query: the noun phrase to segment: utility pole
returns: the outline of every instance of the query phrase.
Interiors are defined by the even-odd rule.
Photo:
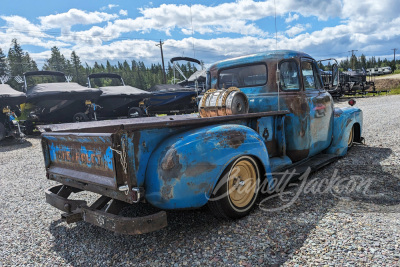
[[[351,50],[347,52],[351,52],[352,54],[351,59],[352,67],[353,71],[355,66],[354,65],[355,63],[353,59],[354,57],[354,52],[359,51],[357,50]]]
[[[163,52],[162,45],[165,43],[160,40],[159,44],[158,44],[155,46],[159,46],[161,51],[162,64],[163,70],[163,76],[164,84],[166,84],[167,83],[166,78],[165,68],[164,61]]]
[[[394,51],[394,66],[393,64],[394,67],[393,72],[396,68],[396,62],[395,57],[396,51],[399,49],[395,48],[394,49],[390,49]]]

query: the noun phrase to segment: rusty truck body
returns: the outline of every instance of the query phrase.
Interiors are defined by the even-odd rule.
[[[204,116],[197,114],[64,124],[41,126],[42,142],[47,178],[60,183],[46,191],[47,202],[64,212],[62,216],[69,223],[82,220],[113,231],[125,234],[139,234],[157,230],[167,225],[166,210],[193,209],[208,205],[215,216],[232,219],[246,216],[256,203],[261,183],[267,181],[272,187],[273,173],[295,167],[300,169],[305,167],[318,168],[346,154],[353,142],[362,142],[362,111],[356,107],[335,108],[331,95],[324,90],[320,74],[315,60],[307,54],[293,51],[274,51],[235,58],[215,63],[207,70],[207,91],[200,105]],[[213,104],[209,97],[219,91],[224,94],[225,87],[245,95],[247,104],[246,112],[240,112],[242,101],[230,102],[231,108],[239,111],[234,114],[224,112],[228,109],[227,102],[219,107],[225,111],[208,112]],[[122,206],[139,204],[146,202],[162,210],[154,214],[142,217],[122,217],[119,213]],[[99,194],[99,199],[90,205],[86,201],[69,199],[70,195],[81,191],[89,191]]]

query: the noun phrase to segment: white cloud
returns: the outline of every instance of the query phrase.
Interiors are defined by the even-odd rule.
[[[118,15],[114,14],[111,14],[103,12],[88,12],[76,9],[71,9],[67,12],[53,15],[38,17],[41,22],[41,26],[45,29],[63,28],[67,28],[77,24],[86,25],[95,24],[114,19],[118,18]]]
[[[113,4],[109,4],[109,5],[101,7],[100,10],[104,11],[105,10],[108,8],[109,9],[115,8],[120,6],[119,5]]]
[[[285,20],[286,23],[290,23],[291,22],[299,19],[299,15],[295,13],[292,15],[290,12],[288,16]]]
[[[128,11],[126,10],[121,9],[119,12],[119,14],[123,16],[127,16],[128,15]]]
[[[63,47],[67,46],[69,44],[55,40],[53,36],[45,33],[38,25],[34,25],[25,18],[18,16],[1,16],[0,18],[6,21],[5,32],[0,31],[0,46],[6,48],[4,51],[8,50],[12,39],[16,38],[21,45],[31,45],[41,47],[48,49],[54,46]]]
[[[108,7],[110,9],[117,7],[119,7],[119,5],[111,4],[109,4]]]
[[[26,19],[26,18],[18,16],[1,16],[0,18],[6,21],[7,27],[7,32],[8,34],[12,34],[16,33],[29,36],[44,37],[49,37],[49,36],[45,34],[39,26],[33,24]]]
[[[298,24],[294,26],[289,28],[289,30],[286,30],[285,33],[290,37],[292,37],[299,34],[299,33],[303,32],[307,29],[311,28],[311,25],[309,24],[304,25],[300,24]]]
[[[64,13],[51,15],[39,18],[40,24],[35,24],[22,17],[14,16],[1,16],[7,25],[5,32],[0,31],[0,44],[2,48],[10,44],[11,38],[16,37],[21,44],[31,44],[48,49],[53,45],[57,45],[65,56],[69,56],[71,51],[75,50],[84,62],[133,59],[151,63],[160,61],[159,50],[152,40],[121,40],[124,33],[134,33],[136,39],[142,33],[154,31],[157,37],[163,32],[168,36],[163,48],[166,58],[184,54],[189,55],[193,54],[209,63],[218,59],[275,49],[275,40],[259,22],[259,20],[273,17],[275,12],[273,0],[258,2],[250,0],[239,0],[208,7],[204,4],[187,5],[163,4],[156,7],[148,6],[141,8],[139,16],[130,18],[119,18],[117,14],[112,14],[105,12],[90,12],[74,9]],[[298,24],[278,33],[278,48],[298,50],[308,52],[313,56],[334,56],[352,49],[358,49],[360,54],[364,51],[383,51],[382,55],[388,54],[390,49],[396,47],[400,41],[400,7],[395,0],[382,0],[378,2],[366,0],[361,3],[355,0],[281,0],[276,2],[277,15],[284,19],[285,23],[291,23],[302,18],[301,22],[310,17],[322,20],[333,18],[343,20],[337,25],[312,31],[311,24]],[[71,25],[90,25],[90,29],[79,31],[71,31]],[[44,30],[60,28],[62,33],[59,37]],[[175,40],[177,32],[189,36],[180,40]],[[40,59],[48,55],[44,52],[31,55]],[[127,11],[120,8],[119,16],[127,16]],[[106,6],[104,10],[110,10],[115,7]],[[190,37],[192,33],[192,24],[195,38]],[[196,52],[193,52],[193,41],[195,45]],[[236,36],[231,38],[226,36]]]

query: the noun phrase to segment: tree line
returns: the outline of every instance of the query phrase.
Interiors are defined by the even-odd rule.
[[[65,57],[60,51],[58,47],[54,46],[51,50],[51,55],[45,62],[41,70],[45,70],[60,71],[72,76],[72,82],[76,82],[87,87],[87,77],[89,74],[102,72],[115,73],[121,75],[126,85],[130,85],[142,89],[147,90],[154,85],[163,83],[163,74],[162,67],[159,63],[147,66],[141,61],[123,61],[113,65],[107,60],[106,64],[94,62],[93,66],[89,66],[86,62],[82,63],[77,53],[74,50],[69,57]],[[17,40],[13,38],[7,57],[0,47],[0,76],[7,75],[11,77],[8,83],[14,88],[18,90],[22,90],[22,85],[15,81],[14,77],[21,76],[28,71],[35,71],[39,70],[37,63],[31,58],[28,52],[24,52]],[[339,61],[339,67],[341,70],[366,68],[389,66],[395,71],[396,65],[400,65],[400,60],[393,61],[386,58],[382,60],[373,56],[367,59],[363,53],[359,58],[353,55],[349,58]],[[185,76],[188,77],[197,70],[195,65],[188,62],[185,64],[178,64]],[[116,80],[101,79],[97,79],[90,84],[97,86],[116,85]],[[173,79],[173,68],[169,61],[166,70],[167,83],[171,83]],[[55,78],[45,77],[34,77],[33,83],[56,81]],[[330,70],[331,66],[330,63],[324,66],[320,63],[320,68],[326,70]]]
[[[129,85],[142,89],[147,90],[154,85],[163,83],[163,72],[161,64],[152,64],[148,67],[141,61],[129,61],[118,62],[114,65],[107,60],[106,64],[94,62],[93,67],[86,63],[82,63],[80,58],[74,50],[69,57],[65,57],[60,51],[58,47],[55,46],[51,48],[51,55],[45,62],[41,70],[60,71],[68,75],[72,76],[72,82],[76,82],[83,86],[87,86],[87,76],[90,74],[104,72],[119,74],[123,79],[125,84]],[[0,47],[0,76],[7,75],[11,78],[8,83],[14,88],[18,90],[22,90],[22,85],[17,82],[14,77],[18,76],[22,77],[25,72],[39,70],[37,63],[31,58],[28,52],[24,52],[17,40],[13,38],[7,57]],[[198,70],[194,64],[188,62],[185,64],[178,64],[178,65],[187,78],[193,73]],[[107,79],[96,79],[90,83],[97,87],[111,85],[117,85],[118,81]],[[44,76],[42,77],[34,77],[31,83],[48,82],[55,82],[58,78]],[[166,69],[166,74],[167,82],[171,83],[174,77],[174,73],[172,65],[168,62]],[[183,78],[176,72],[176,77],[182,80]]]
[[[396,62],[393,61],[395,60],[389,60],[385,58],[382,60],[378,57],[373,56],[367,59],[365,55],[363,54],[359,57],[353,55],[349,58],[347,58],[338,62],[339,67],[342,71],[346,71],[349,69],[360,69],[364,68],[365,70],[368,68],[374,68],[390,66],[392,70],[396,70],[400,64],[400,60],[396,60]],[[320,64],[319,67],[324,70],[330,70],[331,68],[331,62],[327,62],[329,64],[325,65]]]

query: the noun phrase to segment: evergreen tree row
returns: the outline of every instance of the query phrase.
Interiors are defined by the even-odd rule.
[[[162,65],[158,64],[151,64],[149,68],[141,61],[129,61],[119,62],[114,66],[107,60],[106,65],[95,62],[93,66],[90,66],[86,63],[83,64],[74,50],[67,59],[55,45],[51,50],[51,56],[46,61],[42,68],[44,70],[60,71],[73,77],[72,81],[87,87],[87,76],[92,73],[107,72],[121,75],[126,85],[130,85],[142,89],[147,90],[154,85],[163,83]],[[23,85],[17,83],[13,78],[19,76],[28,71],[35,71],[39,70],[37,64],[30,56],[28,52],[24,52],[17,40],[13,39],[7,57],[0,47],[0,76],[7,75],[11,77],[9,83],[13,88],[21,90]],[[354,55],[346,59],[339,62],[339,66],[342,70],[367,68],[389,66],[395,71],[397,65],[400,65],[400,60],[396,60],[396,64],[393,60],[383,59],[372,57],[367,59],[363,53],[359,58]],[[195,65],[188,62],[179,66],[187,78],[198,69]],[[108,85],[116,82],[105,79],[97,79],[90,84],[97,87]],[[166,69],[167,83],[171,83],[173,80],[174,71],[169,61]],[[43,78],[39,77],[34,77],[34,83],[55,81],[47,77]],[[324,66],[320,63],[320,68],[326,70],[330,70],[330,64]],[[181,79],[183,78],[176,72],[177,77]]]
[[[339,67],[340,69],[345,71],[349,69],[359,69],[364,68],[364,69],[390,66],[393,70],[398,69],[400,65],[400,61],[398,58],[396,61],[396,65],[393,60],[389,60],[385,58],[382,60],[378,57],[377,59],[373,56],[367,59],[365,55],[363,54],[359,57],[355,57],[357,56],[353,55],[349,58],[340,61],[339,63]],[[322,66],[324,65],[320,64],[319,67],[324,70],[331,70],[331,65],[329,61],[328,65]]]
[[[50,58],[46,60],[45,64],[43,65],[42,70],[60,71],[72,76],[72,81],[87,87],[87,77],[89,74],[102,72],[115,73],[121,75],[126,85],[130,85],[142,89],[147,90],[152,86],[156,84],[163,84],[162,64],[152,64],[148,67],[141,61],[129,61],[119,62],[114,66],[107,60],[105,65],[95,62],[93,66],[90,66],[86,63],[83,64],[74,50],[67,59],[55,45],[51,50]],[[7,57],[0,47],[0,76],[7,75],[11,77],[8,83],[14,88],[21,90],[22,85],[17,83],[13,78],[16,76],[21,76],[28,71],[35,71],[39,70],[35,61],[30,57],[28,52],[24,52],[17,40],[13,39]],[[194,64],[188,63],[178,65],[187,78],[193,73],[198,70]],[[117,82],[104,79],[95,79],[95,81],[91,81],[91,85],[96,87],[108,85]],[[174,74],[172,65],[168,62],[166,69],[167,84],[173,81]],[[50,82],[56,78],[47,77],[34,77],[35,83],[42,82]],[[176,71],[176,77],[180,79],[184,79],[179,75]]]

